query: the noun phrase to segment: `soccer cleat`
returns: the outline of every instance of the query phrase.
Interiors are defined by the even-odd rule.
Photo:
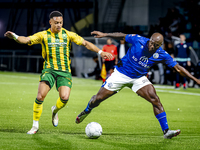
[[[56,106],[52,106],[51,108],[52,112],[52,123],[54,127],[57,127],[58,125],[58,121],[59,121],[58,117],[58,113],[53,113],[54,111]]]
[[[31,130],[28,131],[27,134],[36,134],[37,133],[39,129],[37,127],[33,126],[31,129]]]
[[[180,134],[182,132],[179,130],[168,130],[166,134],[164,134],[164,138],[167,139],[171,139],[171,138],[176,136]]]
[[[91,112],[87,113],[84,111],[82,111],[76,118],[75,122],[78,124],[82,122],[89,114]]]

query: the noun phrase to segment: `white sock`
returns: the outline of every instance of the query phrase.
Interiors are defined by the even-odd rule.
[[[39,128],[39,121],[37,121],[33,120],[33,126],[36,126],[34,127]]]

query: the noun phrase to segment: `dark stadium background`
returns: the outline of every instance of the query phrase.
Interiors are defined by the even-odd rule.
[[[187,41],[191,44],[198,59],[200,58],[200,49],[199,45],[200,40],[199,36],[200,30],[199,14],[200,8],[200,2],[197,0],[139,0],[0,0],[0,70],[10,71],[31,72],[40,73],[42,69],[41,46],[39,45],[35,45],[30,47],[26,45],[21,45],[12,40],[4,37],[4,33],[9,30],[14,32],[19,35],[27,36],[49,28],[49,13],[54,10],[62,11],[64,18],[64,23],[63,27],[77,33],[84,38],[91,37],[90,32],[94,30],[97,30],[105,32],[113,32],[136,33],[148,37],[154,32],[159,32],[163,34],[166,40],[169,38],[169,33],[177,37],[180,33],[184,33],[187,37]],[[172,22],[177,19],[178,25],[177,23],[178,29],[175,31],[170,31]],[[76,66],[72,62],[72,73],[75,77],[77,74],[75,70]],[[76,57],[72,46],[71,58]],[[85,56],[92,60],[92,53]],[[85,71],[89,71],[87,67]]]

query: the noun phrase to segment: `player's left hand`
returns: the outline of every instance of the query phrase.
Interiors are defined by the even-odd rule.
[[[113,57],[111,53],[105,52],[103,52],[100,54],[102,58],[111,60]]]

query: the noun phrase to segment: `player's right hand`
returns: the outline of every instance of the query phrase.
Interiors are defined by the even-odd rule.
[[[98,31],[95,31],[91,32],[91,35],[96,35],[93,37],[97,38],[101,38],[106,36],[105,33]]]
[[[105,52],[103,52],[100,54],[103,59],[107,59],[111,60],[113,57],[111,53]]]
[[[13,32],[9,31],[7,31],[4,35],[4,36],[9,38],[10,39],[14,39]]]

